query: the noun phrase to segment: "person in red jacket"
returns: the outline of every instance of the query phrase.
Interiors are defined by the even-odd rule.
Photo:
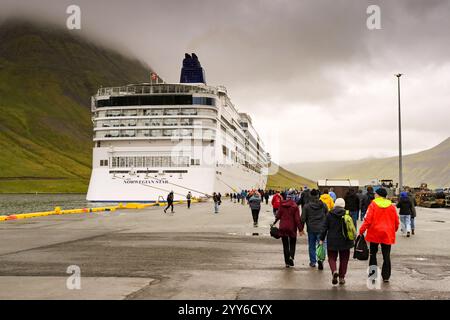
[[[367,231],[366,239],[370,244],[370,255],[369,266],[377,266],[377,259],[376,257],[380,243],[383,257],[382,276],[384,282],[388,282],[391,275],[391,261],[390,259],[391,245],[395,244],[395,239],[399,224],[399,218],[395,207],[390,200],[386,199],[387,192],[383,187],[376,190],[375,198],[368,207],[364,222],[360,228],[359,233],[361,236]]]
[[[296,244],[297,234],[297,229],[300,235],[304,234],[303,230],[303,226],[300,219],[300,212],[298,207],[294,200],[295,194],[290,192],[287,196],[287,200],[283,200],[276,215],[276,219],[273,224],[275,224],[280,220],[279,229],[279,234],[281,237],[283,245],[284,256],[286,268],[289,268],[290,266],[294,266],[294,260]]]
[[[273,209],[273,213],[276,218],[276,216],[277,212],[280,206],[282,198],[278,190],[273,196],[271,202]]]

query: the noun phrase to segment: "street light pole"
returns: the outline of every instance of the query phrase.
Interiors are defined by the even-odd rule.
[[[401,113],[400,92],[400,77],[403,75],[399,73],[399,74],[394,75],[397,77],[398,81],[398,120],[399,140],[399,193],[402,191],[403,187],[403,182],[402,161],[402,146],[401,125]]]

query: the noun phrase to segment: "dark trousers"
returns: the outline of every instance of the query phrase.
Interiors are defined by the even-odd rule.
[[[268,204],[268,198],[265,199],[266,205]]]
[[[381,244],[381,248],[383,259],[382,272],[382,276],[383,280],[389,280],[389,279],[391,275],[391,261],[390,259],[391,245],[383,244]],[[378,250],[379,244],[377,243],[370,243],[370,253],[369,266],[373,265],[377,265],[377,257],[376,257]]]
[[[328,252],[328,260],[330,268],[332,273],[336,272],[337,268],[337,260],[339,255],[339,278],[343,279],[344,278],[345,278],[346,273],[350,255],[350,250],[343,250],[337,251],[331,250],[327,250]]]
[[[290,264],[289,263],[290,258],[294,259],[296,246],[296,238],[294,237],[290,237],[285,236],[281,237],[282,241],[284,254],[285,262],[286,264]]]
[[[187,205],[189,209],[191,205],[191,200],[187,200]]]
[[[254,223],[258,223],[258,221],[260,209],[252,209],[251,212],[252,210],[252,215]]]
[[[174,210],[173,202],[168,202],[167,207],[163,210],[166,211],[167,211],[168,208],[171,207],[171,212],[175,211]]]

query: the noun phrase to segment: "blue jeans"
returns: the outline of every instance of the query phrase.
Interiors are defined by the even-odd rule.
[[[360,211],[350,211],[349,214],[350,212],[350,217],[351,215],[356,231],[357,229],[357,223],[359,212]]]
[[[365,210],[361,210],[361,214],[360,217],[361,221],[365,221],[364,220],[366,213],[367,209],[363,209]]]
[[[219,211],[219,207],[218,202],[215,202],[214,205],[215,213],[218,213]]]
[[[409,215],[400,215],[401,227],[401,232],[403,233],[407,232],[411,232],[411,216]]]
[[[320,240],[320,237],[321,233],[318,233],[308,232],[308,237],[309,253],[310,263],[312,264],[316,264],[317,262],[316,247]],[[325,253],[327,249],[326,246],[326,241],[325,239],[323,246],[324,245],[325,251]]]
[[[410,220],[411,228],[412,229],[414,230],[415,228],[415,217],[412,217],[412,215]]]

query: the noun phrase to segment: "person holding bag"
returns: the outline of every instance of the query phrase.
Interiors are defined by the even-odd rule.
[[[391,262],[390,258],[391,246],[395,243],[396,237],[396,233],[400,224],[398,215],[396,209],[390,200],[386,199],[387,195],[387,191],[383,188],[378,188],[376,192],[375,198],[368,207],[367,214],[363,223],[359,230],[359,234],[362,235],[367,231],[366,239],[370,244],[370,255],[369,266],[377,266],[377,254],[380,244],[383,256],[382,277],[384,282],[389,282],[391,274]]]
[[[272,225],[273,227],[279,220],[280,222],[278,232],[278,236],[280,236],[282,240],[285,264],[286,268],[294,266],[294,262],[296,246],[297,234],[297,229],[300,235],[304,234],[302,230],[303,226],[300,219],[300,212],[298,207],[294,200],[293,200],[295,196],[292,192],[287,195],[287,200],[283,200],[278,211],[277,212],[276,219]]]

